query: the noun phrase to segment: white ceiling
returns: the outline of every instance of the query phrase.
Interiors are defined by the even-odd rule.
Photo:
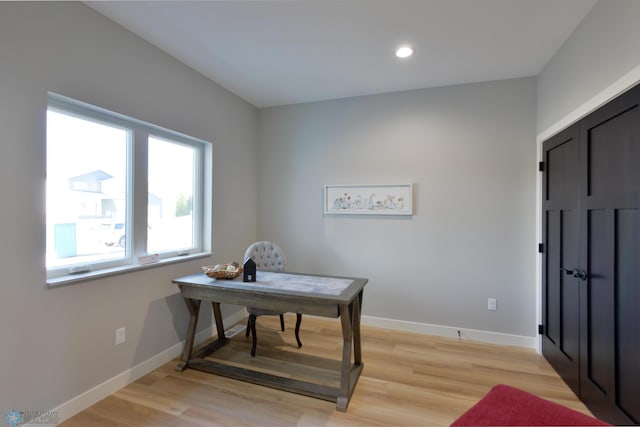
[[[198,1],[86,2],[89,6],[256,106],[263,107],[466,83],[537,75],[598,0],[449,0],[237,1]],[[416,50],[412,58],[401,60],[395,58],[394,51],[400,44],[411,44]]]

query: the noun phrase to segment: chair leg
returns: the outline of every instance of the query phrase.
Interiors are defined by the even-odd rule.
[[[302,314],[298,313],[297,312],[296,317],[295,336],[297,341],[298,347],[299,349],[302,345],[301,341],[299,337],[299,332],[302,318]]]
[[[246,332],[245,336],[248,337],[250,334],[250,332],[251,316],[250,314],[247,321]]]
[[[252,315],[251,315],[249,319],[251,332],[252,336],[252,343],[251,356],[254,357],[256,352],[257,336],[255,323],[256,325],[256,316]]]
[[[284,317],[283,314],[281,314],[279,315],[280,319],[281,331],[285,331]]]

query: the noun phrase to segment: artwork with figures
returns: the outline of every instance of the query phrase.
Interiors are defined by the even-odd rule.
[[[412,184],[408,184],[390,185],[325,185],[324,210],[324,214],[354,214],[377,215],[412,215]]]

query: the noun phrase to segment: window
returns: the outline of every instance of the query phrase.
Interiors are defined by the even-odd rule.
[[[46,266],[50,284],[69,280],[68,276],[74,274],[93,275],[137,268],[152,261],[164,262],[206,254],[210,249],[210,220],[211,144],[206,142],[50,93],[47,114],[47,161]]]
[[[197,167],[197,150],[192,146],[151,136],[148,141],[148,195],[147,220],[148,228],[147,251],[151,253],[160,252],[172,249],[190,248],[196,244],[197,236],[194,232],[196,228],[194,224],[194,191],[196,187]]]

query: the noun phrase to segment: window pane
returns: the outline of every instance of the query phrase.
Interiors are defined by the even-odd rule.
[[[127,130],[85,119],[50,109],[47,113],[47,214],[46,265],[50,268],[115,260],[125,258],[127,198],[127,144],[130,136]]]
[[[197,156],[195,147],[165,140],[150,136],[148,146],[148,209],[147,252],[151,253],[190,249],[195,246],[194,237],[194,195],[196,171],[195,163]]]

